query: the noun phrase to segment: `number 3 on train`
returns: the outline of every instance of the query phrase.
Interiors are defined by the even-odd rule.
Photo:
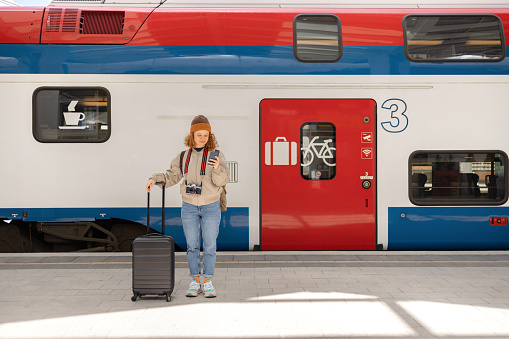
[[[394,133],[399,133],[403,131],[407,128],[408,124],[408,118],[405,114],[407,107],[406,103],[400,99],[389,99],[384,102],[381,106],[382,109],[389,110],[391,114],[390,116],[390,120],[382,122],[381,125],[387,132]]]

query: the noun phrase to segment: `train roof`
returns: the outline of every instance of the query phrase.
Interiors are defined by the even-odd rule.
[[[53,0],[48,6],[66,7],[73,6],[84,7],[88,6],[101,7],[145,7],[180,8],[509,8],[509,2],[506,0],[490,0],[486,1],[472,0],[449,0],[445,1],[437,0],[350,0],[319,0],[315,1],[311,0],[278,0],[274,1],[266,0],[248,0],[244,1],[234,0],[188,0],[184,1],[180,0]]]

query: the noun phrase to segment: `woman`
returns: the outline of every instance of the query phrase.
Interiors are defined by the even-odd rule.
[[[164,173],[155,173],[149,180],[146,186],[148,192],[156,182],[164,182],[167,187],[177,184],[183,178],[180,188],[183,202],[181,212],[182,222],[187,244],[187,258],[192,281],[185,296],[194,297],[203,292],[206,297],[215,297],[216,293],[211,280],[214,274],[216,255],[216,241],[219,231],[219,225],[221,217],[220,204],[220,196],[224,185],[228,182],[229,172],[223,152],[211,159],[210,154],[218,145],[208,120],[204,115],[198,115],[192,121],[189,135],[185,139],[185,144],[189,149],[177,155],[173,160],[169,169]],[[200,255],[201,239],[203,239],[203,272],[200,267]],[[202,288],[199,277],[203,274],[204,283]]]

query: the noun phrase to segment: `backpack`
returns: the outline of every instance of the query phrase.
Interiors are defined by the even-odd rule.
[[[225,186],[222,187],[222,191],[220,197],[220,208],[222,212],[225,212],[227,210],[227,206],[226,191]],[[180,162],[179,166],[180,166],[181,175],[183,175],[183,158],[185,154],[186,151],[182,151],[180,155]]]

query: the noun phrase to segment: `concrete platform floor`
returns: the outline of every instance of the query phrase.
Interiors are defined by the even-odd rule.
[[[177,253],[176,284],[171,302],[167,303],[163,297],[147,297],[131,302],[131,253],[0,254],[0,338],[283,338],[509,338],[509,251],[487,251],[479,252],[220,252],[213,281],[218,297],[207,299],[202,295],[194,298],[185,297],[190,278],[184,253]]]

